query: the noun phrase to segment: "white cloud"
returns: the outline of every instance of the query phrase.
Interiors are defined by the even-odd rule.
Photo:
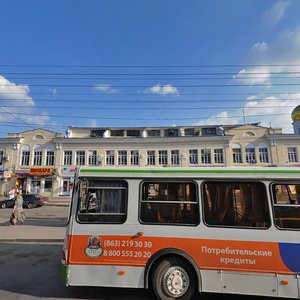
[[[283,18],[288,7],[291,3],[291,1],[287,0],[289,1],[277,1],[270,9],[266,10],[263,16],[263,21],[266,25],[271,26],[273,26],[280,22],[282,18]]]
[[[300,26],[293,30],[285,30],[277,37],[273,43],[268,45],[266,42],[256,43],[253,45],[249,51],[249,65],[253,65],[253,67],[244,68],[236,75],[232,77],[239,82],[251,85],[258,84],[266,84],[271,86],[272,77],[272,73],[299,71],[296,65],[300,65]],[[248,74],[250,73],[257,73],[255,74]]]
[[[209,125],[215,124],[230,125],[261,122],[261,126],[269,127],[269,126],[281,128],[286,133],[292,133],[293,131],[291,115],[292,110],[300,103],[300,92],[295,94],[282,94],[277,97],[266,97],[262,99],[254,95],[247,98],[248,101],[245,103],[244,107],[229,111],[224,111],[219,113],[204,120],[199,121],[194,125]]]
[[[99,127],[97,123],[97,120],[95,119],[89,119],[88,123],[87,124],[88,127],[95,127],[93,128],[98,127]]]
[[[171,94],[175,94],[175,95],[179,94],[177,88],[169,84],[163,85],[158,84],[152,87],[147,89],[146,92],[149,93],[163,95]]]
[[[95,87],[95,89],[103,93],[116,93],[119,91],[111,86],[112,85],[106,84],[97,84]]]
[[[33,112],[35,104],[34,99],[27,94],[30,92],[29,86],[25,85],[18,85],[8,80],[4,77],[0,75],[0,99],[1,103],[0,108],[0,121],[7,122],[14,122],[21,123],[16,119],[22,120],[28,124],[39,124],[39,126],[43,126],[49,119],[46,112],[41,113],[41,115],[37,116],[25,115]],[[21,105],[23,107],[17,107]],[[15,118],[13,116],[15,112]]]

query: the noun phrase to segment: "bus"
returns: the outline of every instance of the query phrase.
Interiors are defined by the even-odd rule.
[[[220,167],[168,168],[133,168],[123,167],[107,168],[101,167],[96,168],[82,167],[76,173],[68,223],[64,242],[62,262],[64,282],[68,286],[90,286],[152,289],[159,300],[179,299],[190,299],[197,292],[239,294],[300,299],[300,168],[293,167],[235,168]]]

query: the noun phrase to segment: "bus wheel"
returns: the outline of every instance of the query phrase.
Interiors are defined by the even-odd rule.
[[[193,269],[190,264],[183,260],[175,257],[171,257],[160,262],[154,271],[153,278],[153,288],[156,295],[160,300],[172,300],[170,299],[187,300],[191,298],[195,292],[195,273]]]

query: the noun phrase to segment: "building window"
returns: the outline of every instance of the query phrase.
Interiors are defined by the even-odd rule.
[[[141,135],[141,131],[139,130],[127,130],[127,136],[130,137],[140,137]]]
[[[50,192],[52,191],[53,183],[52,179],[50,178],[45,178],[45,182],[44,189],[45,192]]]
[[[192,164],[198,164],[198,150],[196,149],[192,149],[190,150],[189,151],[189,163]]]
[[[252,144],[247,144],[245,148],[246,162],[250,164],[254,164],[256,163],[255,146]]]
[[[91,137],[103,137],[106,130],[91,130]]]
[[[214,128],[202,128],[202,135],[216,135],[216,128],[212,127]]]
[[[204,164],[211,164],[211,150],[209,149],[201,149],[201,162]]]
[[[22,151],[21,164],[23,166],[29,166],[30,156],[30,151],[28,150],[24,150]]]
[[[130,153],[130,161],[131,165],[139,165],[139,151],[137,150],[131,150]]]
[[[88,153],[88,164],[91,165],[97,165],[97,151],[95,150],[89,150]]]
[[[51,166],[55,165],[54,164],[54,158],[55,156],[54,151],[50,150],[52,151],[47,150],[46,155],[46,165]]]
[[[127,151],[125,150],[121,150],[119,151],[118,152],[118,164],[121,165],[127,165]]]
[[[288,147],[288,161],[291,162],[298,162],[297,154],[297,150],[296,147]]]
[[[171,128],[173,129],[167,129],[164,131],[164,135],[168,137],[177,137],[178,135],[178,131],[179,133],[178,129]]]
[[[259,150],[259,158],[261,163],[269,163],[269,161],[268,148],[266,147],[260,147]]]
[[[150,165],[154,165],[156,164],[155,159],[155,151],[153,150],[149,150],[151,151],[147,151],[147,164]]]
[[[106,164],[109,165],[114,165],[115,163],[115,152],[113,150],[110,150],[106,151]]]
[[[76,151],[76,165],[85,165],[85,151]]]
[[[171,164],[174,165],[179,165],[179,150],[171,150]]]
[[[33,165],[38,166],[42,165],[42,151],[40,150],[34,150],[34,154]]]
[[[185,128],[184,131],[184,135],[187,136],[194,136],[195,135],[195,131],[194,128]]]
[[[242,155],[242,149],[240,144],[234,144],[232,147],[233,159],[233,163],[237,163],[239,164],[243,162]]]
[[[64,151],[64,165],[72,165],[72,159],[73,161],[72,156],[72,151]]]
[[[214,149],[214,160],[216,164],[223,164],[224,162],[224,158],[223,149]]]
[[[121,137],[124,136],[124,130],[111,130],[111,136],[117,137]]]
[[[159,150],[159,162],[158,160],[159,165],[167,165],[168,163],[168,155],[167,150]]]
[[[2,150],[0,150],[0,164],[3,165],[4,161],[4,151]]]
[[[152,137],[160,137],[161,133],[160,130],[147,130],[147,136]]]

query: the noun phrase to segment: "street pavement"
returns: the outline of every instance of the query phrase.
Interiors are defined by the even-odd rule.
[[[70,201],[70,197],[61,197],[59,198],[51,198],[45,206],[48,206],[48,210],[55,209],[61,209],[64,213],[57,217],[54,212],[46,215],[41,214],[39,215],[35,213],[39,210],[43,210],[47,207],[35,208],[31,210],[28,209],[24,209],[26,217],[24,225],[10,225],[9,219],[12,209],[5,209],[1,210],[0,221],[0,242],[39,242],[43,243],[50,242],[56,242],[61,243],[63,240],[65,235],[67,219],[67,213]],[[35,215],[31,215],[34,211]]]

